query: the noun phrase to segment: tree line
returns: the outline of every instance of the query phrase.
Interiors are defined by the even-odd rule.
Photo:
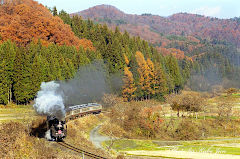
[[[58,15],[56,8],[51,12],[55,15],[60,17],[65,23],[70,25],[72,29],[76,36],[80,38],[85,38],[91,40],[94,46],[101,54],[103,58],[107,64],[109,68],[109,73],[114,73],[119,72],[120,69],[123,73],[123,82],[126,84],[123,89],[122,93],[126,95],[133,91],[133,94],[126,97],[128,100],[132,99],[136,99],[149,98],[154,97],[161,98],[167,93],[177,92],[182,89],[187,80],[190,76],[190,72],[192,67],[192,62],[185,58],[178,60],[171,55],[164,56],[158,52],[158,51],[155,47],[139,37],[131,37],[128,32],[121,33],[117,26],[114,31],[108,28],[106,24],[101,24],[95,23],[89,19],[85,20],[78,16],[74,16],[70,17],[66,12],[62,10]],[[124,90],[128,86],[132,87],[130,83],[135,83],[136,91],[134,87],[130,90]],[[163,83],[161,90],[154,87],[161,87],[154,83],[158,82]],[[146,84],[150,85],[152,86],[146,86]],[[129,92],[125,94],[124,91]],[[126,83],[131,82],[128,84]]]
[[[133,92],[134,96],[127,96],[128,99],[137,99],[156,98],[161,99],[165,94],[179,91],[183,86],[189,77],[190,72],[191,62],[185,59],[178,61],[174,56],[163,56],[152,46],[147,42],[137,37],[131,37],[127,32],[121,33],[117,27],[114,32],[105,25],[95,24],[90,20],[84,20],[80,17],[75,16],[71,18],[66,12],[62,11],[54,16],[60,16],[66,24],[71,26],[72,30],[79,39],[87,39],[91,41],[95,49],[88,49],[82,45],[80,47],[50,43],[44,46],[41,39],[35,40],[26,45],[18,45],[10,40],[4,41],[0,44],[0,104],[7,104],[10,102],[15,102],[18,104],[25,104],[33,100],[40,87],[41,82],[45,81],[60,80],[67,80],[73,78],[77,70],[83,65],[87,64],[96,59],[102,59],[107,66],[109,75],[119,73],[123,79],[125,85],[126,83],[126,74],[132,73],[132,79],[136,90]],[[128,62],[125,61],[129,58]],[[120,90],[118,93],[121,94]]]
[[[40,41],[37,43],[33,42],[25,47],[19,46],[9,40],[4,42],[0,46],[0,101],[1,104],[7,104],[10,102],[15,102],[18,104],[22,104],[29,103],[29,101],[33,100],[37,92],[40,88],[41,82],[45,81],[60,80],[64,80],[72,78],[80,66],[89,63],[93,59],[97,59],[102,57],[93,51],[83,49],[82,47],[78,49],[66,45],[60,46],[56,44],[51,44],[48,46],[43,46]]]

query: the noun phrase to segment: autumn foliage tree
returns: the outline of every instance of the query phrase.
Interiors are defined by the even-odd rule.
[[[154,108],[144,108],[140,113],[140,117],[139,115],[140,121],[139,126],[140,128],[139,135],[149,137],[147,138],[152,138],[157,136],[158,133],[161,129],[162,124],[163,120],[159,112],[157,112],[161,110],[155,111],[152,109]]]
[[[71,30],[70,26],[63,23],[63,21],[57,16],[53,16],[49,10],[45,7],[37,2],[32,0],[26,0],[22,1],[20,0],[18,1],[11,1],[0,6],[0,33],[2,41],[9,39],[15,42],[19,45],[23,45],[25,46],[30,43],[34,39],[39,39],[47,44],[52,43],[62,45],[66,45],[70,46],[73,45],[77,47],[84,46],[84,48],[88,48],[93,50],[95,49],[90,41],[85,39],[81,39],[77,38]]]
[[[180,70],[177,60],[173,65],[169,64],[168,56],[155,60],[158,55],[160,55],[154,47],[139,37],[131,37],[126,31],[123,35],[117,27],[114,32],[105,25],[96,24],[90,20],[84,20],[80,17],[76,16],[72,17],[64,11],[57,12],[55,7],[53,14],[47,8],[35,1],[31,0],[10,0],[0,5],[0,74],[2,78],[0,81],[0,104],[6,104],[12,101],[21,104],[26,104],[33,100],[37,92],[42,81],[63,80],[67,80],[72,78],[80,67],[97,59],[102,59],[107,66],[107,71],[111,77],[112,73],[124,74],[124,79],[123,92],[121,92],[126,100],[138,99],[146,99],[158,97],[162,98],[165,93],[165,83],[174,85],[174,81],[182,76],[174,76],[170,70]]]
[[[148,65],[147,64],[147,63],[143,55],[140,51],[137,51],[135,56],[136,58],[136,59],[138,66],[139,79],[138,88],[140,91],[140,93],[142,93],[144,98],[149,98],[152,91],[153,91],[151,87],[151,79],[149,73],[150,75],[150,70]]]
[[[150,84],[151,89],[148,90],[150,90],[150,94],[153,95],[156,93],[157,85],[156,87],[157,81],[157,76],[154,65],[150,58],[149,59],[148,57],[146,62],[148,66],[149,70],[149,78],[151,82],[151,86]]]
[[[192,113],[198,113],[196,112],[203,111],[204,104],[205,99],[202,97],[200,93],[196,92],[181,92],[183,93],[179,94],[173,95],[175,94],[170,95],[167,99],[168,102],[172,108],[172,110],[178,111],[177,112],[178,118],[180,115],[180,111]],[[196,118],[197,118],[197,114],[196,114]]]
[[[122,89],[122,95],[125,101],[129,101],[133,99],[134,97],[134,93],[136,89],[134,81],[133,75],[129,69],[130,68],[126,67],[125,66],[124,71],[123,84],[124,82]]]
[[[124,98],[130,94],[126,95],[127,94],[125,93],[130,91],[128,89],[132,90],[135,97],[135,99],[147,99],[154,98],[158,99],[163,100],[165,95],[168,94],[168,90],[170,90],[168,87],[166,74],[167,74],[171,81],[173,81],[172,76],[171,77],[169,73],[168,75],[162,67],[162,64],[157,62],[157,61],[153,62],[150,58],[145,59],[144,55],[139,51],[137,51],[135,55],[136,61],[132,59],[129,61],[126,55],[124,53],[124,57],[126,65],[131,67],[125,67],[124,70],[124,75],[123,82],[124,80],[123,94]],[[135,86],[133,90],[132,87],[130,83],[135,82]],[[129,100],[134,99],[132,98],[126,98]],[[178,66],[176,65],[171,67],[173,67],[173,68]],[[130,71],[131,69],[134,73],[134,74]]]

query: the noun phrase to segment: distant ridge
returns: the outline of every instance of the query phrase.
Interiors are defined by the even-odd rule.
[[[201,15],[185,13],[179,13],[166,17],[156,15],[146,14],[139,15],[131,14],[127,14],[113,6],[109,5],[98,5],[82,11],[75,13],[70,15],[77,15],[81,16],[85,19],[89,18],[97,22],[103,23],[107,23],[110,27],[119,26],[121,31],[127,30],[130,34],[135,36],[139,36],[146,40],[150,41],[152,43],[158,43],[161,39],[161,34],[181,35],[199,37],[203,39],[216,39],[222,41],[226,41],[234,44],[238,47],[240,47],[240,22],[239,18],[231,19],[221,19],[210,17],[206,17]]]
[[[125,16],[125,13],[121,11],[117,8],[111,5],[107,5],[103,4],[102,5],[98,5],[82,11],[80,12],[78,12],[71,15],[73,15],[77,14],[83,16],[81,17],[90,18],[96,18],[94,17],[99,16],[103,18],[105,17],[112,18],[119,18]]]

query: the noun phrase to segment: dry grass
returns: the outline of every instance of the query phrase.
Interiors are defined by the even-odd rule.
[[[39,136],[42,132],[41,126],[45,124],[45,120],[43,117],[39,117],[39,118],[33,121],[29,124],[18,122],[13,122],[13,121],[6,123],[1,123],[0,126],[0,158],[23,158],[25,159],[30,158],[43,159],[48,158],[75,159],[80,159],[79,154],[76,154],[58,145],[54,142],[48,142],[45,138],[41,138],[43,137],[45,133],[43,132],[42,136]],[[33,129],[36,133],[38,132],[39,134],[33,134]]]
[[[239,124],[240,111],[236,107],[240,102],[240,98],[232,95],[222,95],[214,97],[213,98],[207,95],[203,94],[196,94],[206,99],[206,103],[203,104],[203,109],[197,110],[200,112],[195,113],[192,111],[181,111],[180,116],[177,116],[177,111],[173,111],[168,104],[163,104],[159,102],[153,100],[143,101],[120,102],[111,107],[109,117],[110,123],[106,123],[109,127],[114,124],[120,126],[126,133],[128,135],[127,138],[136,138],[140,139],[145,138],[146,140],[149,136],[143,136],[139,135],[138,131],[146,131],[148,127],[153,128],[151,129],[154,139],[169,140],[188,140],[205,138],[209,137],[226,136],[231,136],[233,137],[240,136],[240,122]],[[160,127],[155,127],[155,125],[151,123],[152,119],[157,116],[150,116],[150,119],[146,118],[141,121],[141,114],[140,112],[147,108],[151,108],[146,110],[151,110],[154,114],[159,113],[163,122],[156,125]],[[145,116],[149,114],[145,112]],[[147,127],[143,127],[148,123]],[[122,136],[122,134],[118,134],[118,136]],[[192,92],[187,92],[191,95]],[[224,114],[218,114],[224,112]],[[141,122],[143,123],[141,126]]]
[[[67,137],[65,141],[77,147],[83,148],[83,149],[98,155],[104,156],[108,158],[111,158],[111,155],[100,149],[96,149],[94,145],[88,140],[90,130],[96,126],[100,121],[104,120],[104,116],[100,114],[100,115],[97,116],[93,115],[86,116],[82,118],[77,119],[70,121],[69,121],[67,125],[68,129]]]
[[[47,141],[38,139],[39,138],[31,137],[29,134],[28,128],[23,124],[18,122],[11,122],[7,123],[2,123],[0,127],[0,150],[1,148],[0,154],[0,158],[55,158],[57,157],[53,149],[47,146],[46,142]]]

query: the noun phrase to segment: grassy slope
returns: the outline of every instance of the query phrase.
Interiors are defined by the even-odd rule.
[[[115,142],[112,148],[116,151],[119,152],[133,151],[144,150],[150,151],[169,150],[187,151],[196,152],[201,152],[218,153],[223,154],[240,155],[240,147],[238,144],[240,142],[240,138],[232,138],[226,137],[222,139],[223,138],[217,138],[213,137],[210,139],[211,138],[205,140],[195,141],[161,141],[147,140],[125,139],[115,141]],[[217,97],[211,98],[208,100],[209,108],[214,107],[215,107],[217,102],[220,98],[224,98],[227,96],[223,95],[222,95]],[[240,104],[240,94],[238,93],[237,93],[230,96],[234,98],[234,104],[235,102],[234,110],[238,110],[240,108],[238,108]],[[205,118],[207,119],[215,119],[216,117],[217,116],[209,116]],[[107,141],[102,144],[106,146],[110,144],[110,141]],[[203,116],[199,116],[198,120],[201,122],[203,121]],[[234,115],[233,119],[238,119],[239,117]],[[235,145],[234,144],[238,145],[239,146],[229,146],[229,144]],[[166,119],[168,120],[169,117],[166,117]],[[215,132],[217,131],[213,130],[211,131]]]
[[[30,105],[18,105],[10,104],[12,105],[2,106],[0,104],[0,122],[18,121],[30,121],[36,118],[37,116],[37,115],[34,110],[32,106]]]
[[[228,147],[229,143],[233,143],[235,144],[240,142],[240,138],[237,140],[223,141],[213,140],[205,141],[207,140],[199,141],[190,141],[186,142],[182,141],[182,142],[177,141],[173,144],[176,144],[172,146],[173,142],[160,141],[144,140],[133,140],[135,139],[129,140],[117,140],[112,148],[119,152],[126,151],[132,151],[145,150],[150,151],[169,150],[182,151],[201,152],[216,153],[225,154],[240,155],[240,147],[238,144],[239,147]],[[108,141],[105,143],[103,144],[108,144]]]

